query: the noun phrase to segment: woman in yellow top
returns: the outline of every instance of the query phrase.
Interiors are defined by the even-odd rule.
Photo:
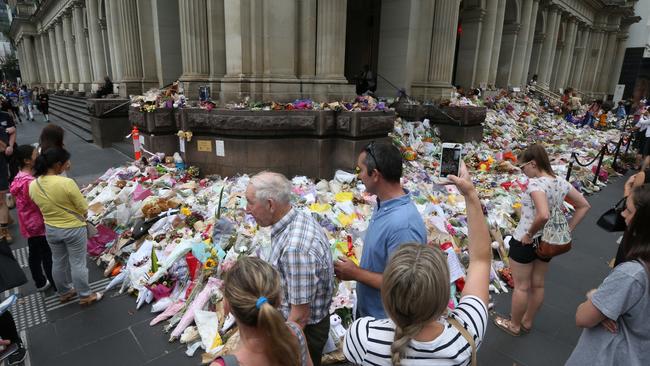
[[[41,153],[35,161],[34,174],[36,179],[30,183],[29,192],[31,198],[40,209],[43,215],[46,228],[46,236],[52,252],[53,267],[52,271],[54,280],[62,303],[71,301],[78,293],[81,305],[89,305],[103,298],[101,293],[93,293],[88,282],[88,272],[86,264],[87,232],[85,220],[87,212],[87,203],[75,182],[71,179],[60,175],[69,163],[70,155],[64,148],[54,147]]]

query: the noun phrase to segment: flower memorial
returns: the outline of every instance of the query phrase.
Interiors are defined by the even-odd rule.
[[[250,178],[245,175],[225,178],[214,176],[199,179],[196,168],[181,169],[162,156],[152,155],[148,160],[110,169],[84,190],[89,206],[88,219],[114,233],[89,240],[97,263],[105,267],[105,275],[113,278],[106,290],[133,293],[138,308],[150,303],[152,311],[160,314],[151,321],[152,325],[165,321],[170,341],[180,340],[188,345],[188,356],[200,347],[205,350],[205,362],[232,349],[238,338],[232,316],[224,313],[220,288],[222,275],[242,256],[257,256],[265,260],[270,254],[270,229],[258,227],[254,219],[245,213],[245,191]],[[489,107],[484,126],[484,139],[479,143],[465,143],[463,157],[470,169],[490,224],[495,254],[490,289],[495,292],[508,291],[508,283],[512,280],[507,267],[508,237],[518,221],[519,195],[526,187],[528,179],[515,167],[517,152],[531,142],[542,142],[551,156],[554,171],[564,177],[572,152],[577,152],[583,160],[597,155],[602,144],[619,141],[620,130],[599,131],[589,128],[578,128],[539,106],[535,99],[504,97],[486,102]],[[436,183],[441,143],[429,121],[411,122],[397,118],[391,139],[403,151],[405,172],[402,184],[410,193],[427,226],[429,244],[439,246],[448,253],[452,284],[450,307],[454,306],[464,284],[465,269],[469,260],[465,247],[468,232],[464,200],[454,186]],[[327,233],[334,259],[344,255],[357,263],[363,247],[363,239],[375,201],[354,174],[338,171],[333,179],[314,181],[303,176],[293,177],[293,206],[312,214]],[[339,282],[329,312],[336,316],[326,351],[336,350],[341,340],[341,327],[351,323],[355,300],[354,282]],[[248,101],[228,106],[232,108],[290,109],[311,108],[366,108],[370,111],[387,107],[366,96],[349,105],[339,102],[324,104],[302,101],[281,105],[276,103],[256,104]],[[604,182],[592,183],[592,168],[575,166],[570,179],[574,186],[587,193],[598,191]],[[160,108],[169,103],[153,95],[143,99],[145,108]],[[179,136],[191,139],[191,131],[179,131]],[[612,157],[607,156],[604,166],[610,166]],[[573,207],[565,203],[568,214]],[[609,176],[618,174],[610,169]]]

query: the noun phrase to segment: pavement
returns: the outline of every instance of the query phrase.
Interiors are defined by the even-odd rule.
[[[15,240],[11,247],[30,280],[28,284],[0,295],[0,300],[12,293],[18,293],[20,298],[14,306],[12,312],[28,348],[27,366],[64,365],[72,366],[92,364],[96,366],[135,365],[200,365],[199,352],[192,358],[185,355],[185,346],[178,343],[169,343],[162,324],[152,327],[148,324],[154,316],[147,304],[137,311],[134,296],[109,291],[103,300],[87,308],[80,307],[76,301],[61,305],[52,290],[38,294],[29,275],[27,264],[27,244],[14,224],[12,231]],[[546,297],[530,334],[512,337],[501,331],[490,322],[484,342],[478,353],[479,365],[509,365],[532,366],[563,365],[576,344],[581,332],[575,325],[575,310],[584,299],[587,291],[597,286],[609,272],[608,261],[615,255],[617,234],[607,233],[595,225],[598,216],[616,202],[622,194],[624,178],[616,178],[600,192],[587,198],[593,207],[575,231],[572,250],[567,254],[553,259],[546,280]],[[91,182],[110,167],[126,162],[129,158],[113,149],[102,149],[71,134],[66,134],[65,145],[72,155],[72,169],[69,175],[82,185]],[[46,124],[39,113],[35,122],[25,122],[18,126],[18,144],[37,142],[40,129]],[[100,268],[89,259],[88,264],[90,286],[97,291],[103,289],[108,283]],[[493,295],[494,309],[501,314],[509,314],[510,294]],[[13,209],[10,214],[17,216]]]

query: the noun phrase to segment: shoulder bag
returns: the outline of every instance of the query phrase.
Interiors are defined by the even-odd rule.
[[[49,197],[43,188],[39,181],[40,178],[35,179],[35,180],[40,189],[48,200],[58,207],[69,213],[74,216],[78,219],[86,224],[87,234],[87,238],[91,238],[97,235],[98,231],[94,224],[88,221],[79,214],[63,206],[58,204]]]
[[[616,232],[625,231],[626,227],[625,221],[621,214],[625,210],[626,206],[626,197],[625,197],[618,201],[614,207],[609,209],[599,217],[597,221],[597,225],[605,230],[609,232]]]
[[[552,206],[550,217],[543,229],[541,239],[535,250],[537,255],[542,258],[548,259],[565,253],[571,249],[572,243],[568,222],[560,207],[562,203],[549,202]]]
[[[448,322],[457,329],[466,340],[471,348],[471,353],[470,366],[477,366],[477,349],[476,344],[474,339],[471,335],[466,328],[461,325],[458,320],[450,316],[447,319]]]
[[[15,258],[6,240],[2,239],[0,242],[0,293],[9,290],[27,283],[27,279],[24,272]]]

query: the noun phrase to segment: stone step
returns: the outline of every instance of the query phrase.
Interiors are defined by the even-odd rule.
[[[58,95],[50,95],[50,102],[54,101],[55,102],[63,102],[70,105],[73,105],[81,107],[86,108],[86,98]]]
[[[76,124],[72,123],[67,120],[63,119],[56,115],[51,115],[50,118],[51,123],[55,123],[55,124],[59,125],[69,132],[79,137],[87,142],[93,142],[93,138],[92,133],[88,130],[80,127]]]
[[[50,114],[60,125],[81,138],[86,141],[91,142],[93,141],[92,130],[90,123],[90,116],[85,105],[85,100],[79,98],[59,96],[50,99]],[[83,100],[83,106],[80,101]]]

